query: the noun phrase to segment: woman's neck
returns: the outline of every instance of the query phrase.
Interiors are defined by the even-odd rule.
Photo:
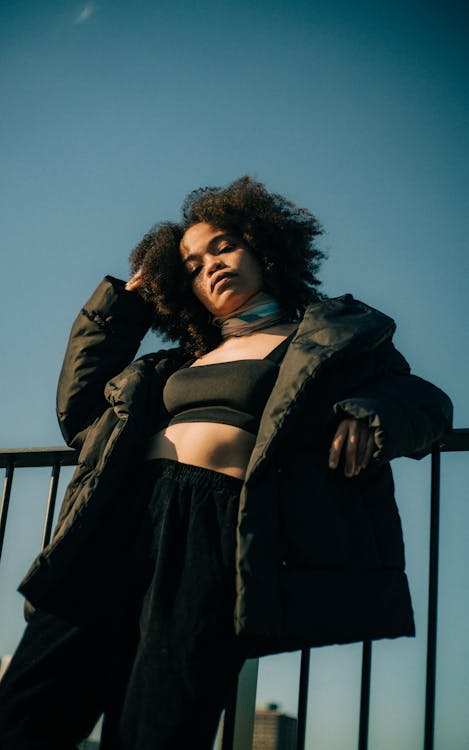
[[[213,318],[212,323],[221,328],[221,334],[223,339],[247,335],[255,331],[272,326],[276,324],[287,320],[287,315],[275,298],[265,292],[261,291],[249,299],[248,302],[228,315]]]

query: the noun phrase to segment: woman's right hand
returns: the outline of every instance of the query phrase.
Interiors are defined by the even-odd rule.
[[[329,455],[329,467],[332,469],[338,469],[340,458],[343,458],[345,477],[351,477],[358,476],[361,470],[367,468],[371,459],[376,446],[374,437],[375,433],[375,428],[370,427],[365,420],[361,420],[352,418],[345,418],[339,424],[332,442]]]
[[[142,271],[140,268],[129,280],[125,285],[125,289],[128,291],[137,291],[144,288],[144,283],[142,277]]]

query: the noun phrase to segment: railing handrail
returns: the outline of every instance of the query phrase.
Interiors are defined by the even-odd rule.
[[[78,452],[66,446],[47,446],[43,447],[21,448],[0,448],[0,468],[5,468],[11,465],[24,468],[33,467],[47,467],[58,463],[62,466],[72,466],[76,464],[78,459]],[[455,428],[444,435],[434,447],[443,452],[464,451],[469,450],[469,428]]]
[[[434,447],[438,449],[442,452],[463,451],[469,450],[469,428],[454,428],[444,435]]]
[[[0,468],[6,468],[12,465],[19,468],[50,467],[57,463],[63,466],[72,466],[76,464],[78,459],[78,452],[73,449],[66,446],[47,446],[45,447],[21,448],[12,448],[0,449]]]

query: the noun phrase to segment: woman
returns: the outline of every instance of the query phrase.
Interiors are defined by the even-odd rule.
[[[245,176],[227,187],[197,190],[184,202],[182,224],[161,224],[148,234],[132,253],[133,277],[125,284],[107,276],[84,307],[74,324],[59,383],[58,413],[65,440],[80,451],[78,467],[64,499],[54,539],[35,562],[19,588],[36,608],[2,686],[1,748],[70,748],[87,733],[100,713],[105,712],[102,748],[210,748],[232,683],[246,657],[311,646],[414,634],[414,624],[406,577],[400,520],[394,500],[389,460],[397,455],[423,456],[451,424],[451,402],[438,388],[410,374],[408,364],[392,345],[393,320],[347,295],[332,300],[318,295],[316,273],[323,256],[314,243],[321,230],[314,216]],[[129,363],[150,324],[181,345]]]

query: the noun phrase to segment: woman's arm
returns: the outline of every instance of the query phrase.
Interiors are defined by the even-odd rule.
[[[334,404],[334,413],[340,417],[358,420],[374,430],[375,449],[373,454],[374,458],[388,460],[400,456],[420,458],[427,454],[440,437],[452,427],[452,403],[446,394],[434,385],[417,376],[409,374],[390,374],[369,382],[350,396]]]
[[[57,413],[62,433],[66,442],[74,448],[80,448],[86,430],[96,417],[103,412],[107,404],[104,398],[104,387],[107,381],[130,363],[134,357],[142,340],[154,317],[154,309],[133,291],[126,291],[124,281],[107,276],[99,285],[81,311],[73,324],[59,379],[57,394]]]
[[[452,427],[452,403],[445,393],[427,381],[412,374],[408,362],[394,346],[391,340],[387,341],[365,356],[358,356],[344,366],[341,376],[350,384],[362,380],[362,384],[353,386],[332,407],[339,424],[331,445],[329,461],[330,468],[337,468],[342,457],[346,476],[354,476],[359,473],[359,468],[365,468],[371,458],[388,460],[400,456],[420,458],[427,454],[440,437]]]

